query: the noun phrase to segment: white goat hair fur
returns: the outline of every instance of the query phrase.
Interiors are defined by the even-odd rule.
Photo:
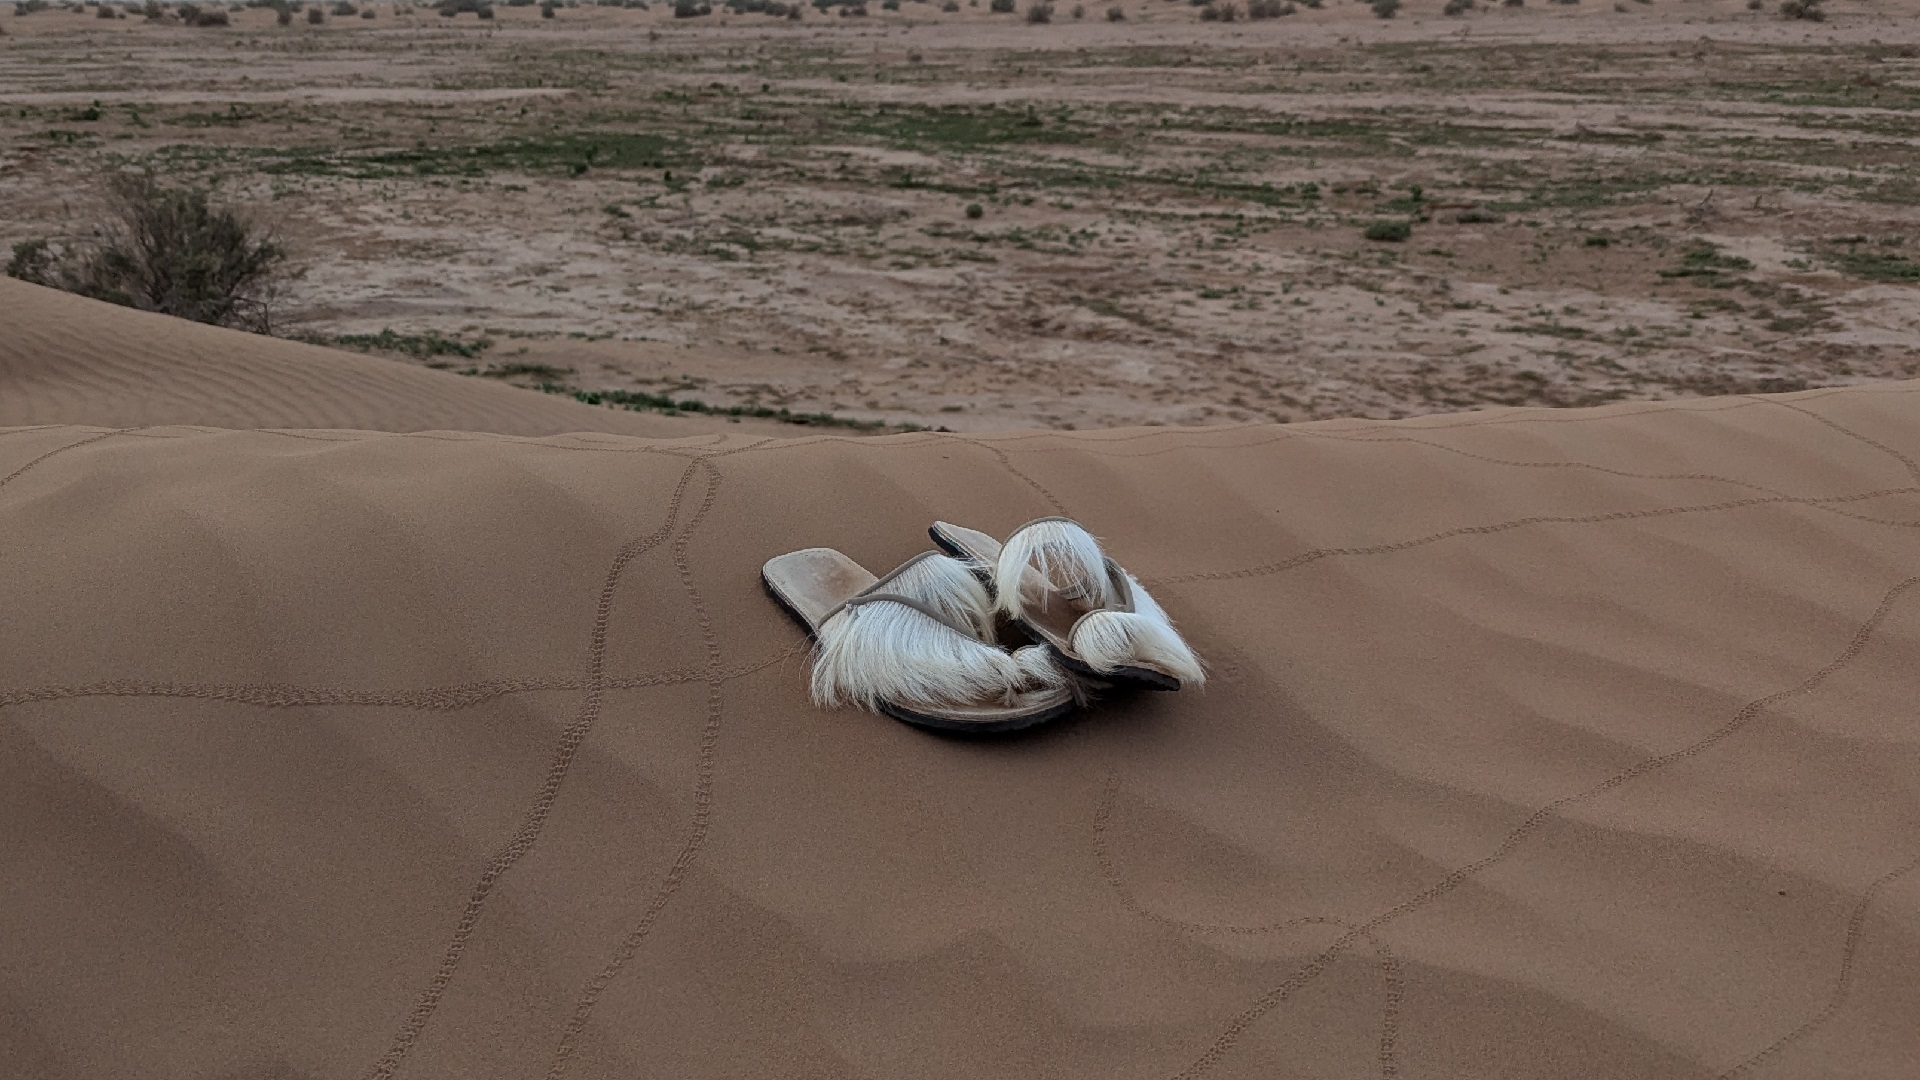
[[[1020,619],[1032,608],[1063,602],[1086,614],[1073,626],[1070,644],[1081,660],[1097,672],[1108,673],[1121,666],[1143,666],[1173,675],[1184,684],[1197,687],[1205,682],[1204,668],[1161,607],[1131,573],[1126,575],[1135,611],[1104,610],[1120,603],[1121,597],[1108,572],[1106,557],[1095,537],[1073,521],[1047,520],[1027,525],[1011,536],[1003,547],[996,568],[997,606],[1011,618]]]
[[[928,605],[973,634],[962,634],[905,605],[881,601],[845,608],[820,627],[811,683],[813,701],[824,707],[855,705],[874,709],[883,701],[904,707],[951,708],[1052,704],[1061,690],[1073,690],[1072,681],[1042,646],[1028,646],[1012,653],[991,643],[993,623],[990,598],[978,579],[956,560],[941,556],[924,559],[881,587],[880,591],[908,596]]]

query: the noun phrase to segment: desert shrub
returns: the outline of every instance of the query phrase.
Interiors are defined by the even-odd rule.
[[[481,4],[475,11],[476,17],[481,20],[493,20],[495,17],[495,13],[491,4]]]
[[[1125,21],[1126,17],[1124,11],[1120,6],[1116,5],[1108,8],[1106,14],[1107,21],[1114,22]]]
[[[14,15],[19,16],[25,16],[45,10],[51,7],[49,0],[20,0],[14,4]]]
[[[540,5],[541,18],[546,19],[555,19],[558,6],[550,0],[547,0]],[[674,14],[678,17],[682,14],[677,4]],[[696,12],[702,14],[705,12]]]
[[[1822,5],[1823,0],[1783,0],[1778,9],[1782,19],[1793,20],[1824,21],[1825,15]]]
[[[1043,24],[1050,23],[1053,15],[1053,9],[1051,3],[1036,2],[1029,5],[1026,14],[1026,21],[1031,24]]]
[[[288,7],[283,6],[277,9],[276,21],[279,26],[287,26],[291,24],[293,16],[292,10]]]
[[[1247,7],[1247,15],[1249,19],[1258,20],[1277,18],[1293,14],[1295,10],[1293,4],[1284,0],[1249,0]]]
[[[1381,220],[1368,225],[1363,233],[1364,238],[1371,241],[1392,242],[1403,242],[1410,238],[1412,228],[1406,221],[1392,220]]]
[[[1395,17],[1401,5],[1401,0],[1371,0],[1370,7],[1377,18],[1384,19],[1391,19]]]
[[[191,20],[190,24],[197,27],[226,27],[232,24],[227,10],[208,10],[197,12]]]
[[[898,11],[900,8],[900,0],[883,0],[881,5],[883,10],[892,11]]]
[[[1012,13],[1015,9],[1015,0],[990,0],[989,8],[991,12],[1003,14]]]
[[[111,19],[116,17],[113,7],[109,5],[103,4],[98,7],[96,14],[96,18]]]
[[[1451,17],[1465,15],[1474,9],[1474,0],[1448,0],[1443,9],[1443,15]]]
[[[1075,4],[1071,10],[1071,17],[1076,20],[1082,20],[1085,16],[1085,8],[1083,4]]]
[[[343,17],[351,17],[358,15],[358,10],[350,0],[337,0],[330,7],[330,14]]]
[[[1233,22],[1239,18],[1240,12],[1238,6],[1230,0],[1217,0],[1206,4],[1201,11],[1201,18],[1205,21]]]
[[[57,245],[41,238],[16,244],[5,272],[11,277],[122,305],[212,324],[269,332],[278,292],[289,276],[287,251],[270,233],[231,210],[213,206],[206,189],[163,187],[147,176],[121,176],[110,183],[110,213],[93,245]]]
[[[957,0],[945,0],[940,9],[944,13],[956,13],[960,11],[960,5]]]
[[[375,8],[370,5],[361,9],[359,13],[359,17],[364,20],[370,20],[376,18]]]
[[[324,11],[318,7],[307,9],[306,20],[310,25],[319,25],[324,24],[326,20],[326,16]]]
[[[1502,214],[1480,207],[1474,207],[1462,211],[1455,216],[1454,220],[1461,224],[1484,224],[1499,223],[1505,220]]]
[[[1510,8],[1518,8],[1524,6],[1525,0],[1502,0],[1502,6]]]

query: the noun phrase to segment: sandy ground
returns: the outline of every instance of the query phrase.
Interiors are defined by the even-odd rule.
[[[916,2],[856,19],[808,8],[804,20],[592,8],[499,8],[493,22],[378,6],[373,17],[275,27],[271,11],[243,10],[226,29],[52,10],[0,22],[0,241],[87,234],[102,171],[135,166],[209,181],[283,230],[307,267],[287,315],[293,332],[326,343],[390,331],[471,351],[417,357],[459,371],[582,389],[624,389],[966,430],[1397,416],[1494,404],[1572,404],[1812,387],[1908,376],[1920,369],[1920,3],[1835,3],[1819,24],[1711,1],[1484,8],[1448,19],[1431,0],[1413,0],[1390,22],[1344,0],[1269,21],[1206,22],[1187,4],[1125,0],[1114,23],[1103,4],[1056,6],[1052,23]],[[1362,238],[1380,220],[1412,225],[1404,243]]]
[[[103,383],[93,423],[0,430],[0,1075],[23,1080],[308,1080],[1025,1080],[1911,1080],[1920,1052],[1920,740],[1913,704],[1920,689],[1920,381],[1707,400],[1286,425],[770,439],[738,432],[684,439],[375,431],[422,407],[469,429],[546,426],[533,407],[626,415],[360,356],[412,377],[373,388],[278,361],[302,347],[234,333],[199,337],[222,371],[179,349],[148,363],[235,422],[285,423],[285,401],[354,431],[214,430],[107,420],[138,388],[94,357],[159,319],[18,284],[0,296],[10,308],[94,310],[72,356]],[[1205,689],[1103,694],[1092,708],[1008,739],[939,737],[872,713],[809,704],[806,636],[762,591],[762,562],[799,546],[828,545],[880,572],[919,552],[936,517],[993,532],[1054,512],[1088,522],[1212,665]],[[46,395],[0,364],[0,406]]]

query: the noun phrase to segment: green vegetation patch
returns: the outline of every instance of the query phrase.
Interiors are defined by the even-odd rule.
[[[1048,118],[1035,109],[977,108],[956,106],[927,108],[882,107],[876,113],[856,119],[848,126],[851,132],[879,137],[898,147],[921,150],[968,149],[1010,144],[1067,144],[1087,141],[1092,136],[1058,117]]]
[[[1873,281],[1895,283],[1920,283],[1920,260],[1896,254],[1874,251],[1847,250],[1828,254],[1828,261],[1838,269],[1851,276]]]
[[[837,427],[856,430],[873,431],[891,428],[897,430],[925,430],[924,426],[913,424],[896,424],[838,416],[830,413],[797,413],[784,408],[770,408],[762,406],[719,406],[693,399],[675,399],[667,395],[625,390],[593,391],[578,390],[556,383],[543,383],[537,389],[550,393],[565,395],[589,405],[601,405],[636,411],[654,411],[670,414],[690,413],[731,417],[761,418],[805,426]]]
[[[336,175],[359,178],[377,178],[408,175],[480,176],[499,171],[584,173],[593,168],[656,168],[679,161],[679,142],[663,135],[631,132],[581,132],[534,138],[518,138],[477,145],[421,146],[405,150],[338,151],[320,147],[304,147],[268,152],[271,158],[262,171],[272,174]]]
[[[422,334],[403,334],[388,328],[376,334],[353,334],[328,337],[315,336],[304,338],[311,343],[369,351],[398,352],[421,360],[444,355],[475,359],[493,343],[485,338],[470,342],[449,338],[430,332]]]
[[[1742,257],[1725,255],[1716,244],[1705,241],[1696,241],[1682,250],[1681,266],[1658,270],[1659,277],[1669,279],[1688,279],[1713,287],[1728,287],[1737,280],[1727,277],[1728,272],[1750,270],[1754,267],[1751,261]]]
[[[1363,232],[1364,238],[1370,241],[1387,242],[1403,242],[1409,239],[1412,231],[1410,224],[1404,221],[1383,220],[1370,223]]]

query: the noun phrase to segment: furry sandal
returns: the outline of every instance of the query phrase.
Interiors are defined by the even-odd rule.
[[[761,576],[770,594],[811,633],[817,644],[811,678],[812,699],[821,707],[863,706],[910,724],[949,731],[998,732],[1029,727],[1063,715],[1078,703],[1080,690],[1043,647],[1029,646],[1011,652],[995,643],[990,596],[968,567],[938,552],[926,552],[879,579],[844,554],[829,548],[810,548],[779,556],[765,563]]]
[[[1161,608],[1135,578],[1104,554],[1095,538],[1083,527],[1068,518],[1049,516],[1018,527],[1003,544],[985,533],[938,521],[928,530],[935,543],[970,566],[997,591],[996,606],[1034,640],[1050,647],[1064,666],[1082,676],[1131,681],[1154,689],[1173,690],[1205,683],[1204,668]]]

